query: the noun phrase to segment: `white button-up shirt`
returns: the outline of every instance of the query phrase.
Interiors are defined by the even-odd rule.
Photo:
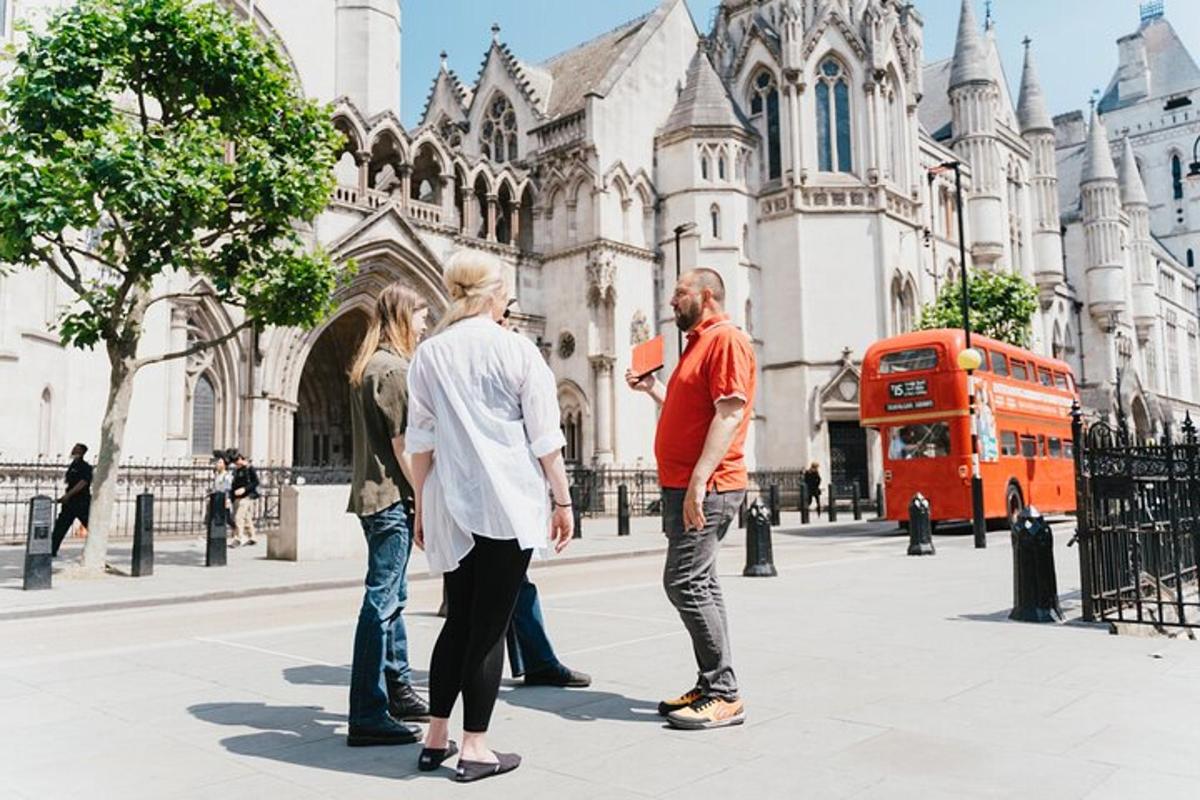
[[[555,378],[535,345],[525,337],[501,327],[486,316],[463,319],[419,345],[408,370],[409,397],[406,451],[410,454],[434,451],[434,464],[422,491],[422,508],[426,555],[431,573],[452,572],[474,545],[473,534],[498,540],[517,539],[522,549],[542,550],[546,547],[550,513],[547,484],[538,459],[564,446]]]

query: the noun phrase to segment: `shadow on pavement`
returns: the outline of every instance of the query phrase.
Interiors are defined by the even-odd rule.
[[[316,664],[283,668],[282,673],[285,680],[296,685],[341,686],[349,687],[351,675],[351,665],[336,666]],[[426,685],[428,676],[427,672],[423,670],[412,670],[412,676],[413,684],[421,686]]]
[[[406,780],[419,777],[446,780],[453,774],[448,766],[431,773],[419,773],[416,768],[420,744],[388,747],[348,748],[342,728],[346,721],[344,715],[328,713],[320,706],[276,706],[254,702],[250,703],[212,703],[189,706],[188,711],[197,719],[214,724],[251,729],[255,731],[222,739],[221,744],[228,752],[286,763],[340,772]]]
[[[653,722],[661,724],[662,720],[657,714],[657,702],[634,699],[616,693],[582,689],[567,689],[552,687],[527,687],[516,685],[502,690],[498,699],[510,705],[554,714],[566,720],[585,722],[600,720]]]

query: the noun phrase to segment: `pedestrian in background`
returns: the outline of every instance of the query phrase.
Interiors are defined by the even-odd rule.
[[[412,686],[406,631],[402,616],[407,598],[407,568],[412,546],[413,483],[410,458],[405,452],[405,428],[408,416],[407,374],[411,357],[424,328],[427,308],[416,293],[398,282],[386,286],[378,296],[365,335],[349,371],[349,387],[353,472],[348,511],[358,516],[367,543],[367,567],[364,592],[355,632],[350,691],[348,745],[353,746],[408,744],[421,740],[420,729],[402,723],[429,721],[429,708]]]
[[[215,455],[214,470],[211,488],[211,492],[223,495],[223,512],[225,516],[224,522],[227,527],[231,527],[234,519],[232,508],[232,487],[233,473],[228,468],[224,451]]]
[[[485,741],[501,680],[504,639],[533,549],[546,548],[548,531],[559,552],[570,541],[573,526],[555,378],[535,345],[525,337],[512,335],[500,326],[509,296],[498,259],[484,253],[462,249],[450,259],[442,277],[452,302],[436,333],[418,347],[409,371],[409,417],[405,445],[412,457],[417,503],[415,542],[425,549],[430,571],[444,574],[448,614],[433,650],[430,672],[431,723],[417,767],[424,771],[434,770],[457,749],[448,736],[450,714],[460,694],[463,700],[463,743],[454,778],[462,783],[508,772],[520,766],[519,754],[493,752]]]
[[[720,544],[745,496],[748,480],[743,450],[756,388],[755,358],[749,337],[732,323],[723,310],[725,288],[719,273],[702,267],[681,275],[671,301],[678,327],[687,333],[687,343],[666,388],[652,375],[641,377],[628,370],[625,377],[631,388],[648,393],[661,407],[654,446],[663,496],[663,526],[669,543],[663,576],[664,587],[690,635],[699,672],[694,687],[678,697],[659,703],[659,711],[673,727],[688,729],[713,728],[744,723],[745,713],[732,663],[726,610],[716,568]]]
[[[821,487],[822,481],[818,462],[813,461],[804,472],[802,477],[808,493],[809,503],[810,507],[815,500],[817,513],[821,514]]]
[[[235,536],[229,543],[229,547],[238,547],[242,545],[256,545],[254,511],[254,502],[259,496],[258,492],[259,480],[256,471],[240,451],[234,454],[235,471],[231,483],[233,501]]]
[[[60,506],[60,511],[56,519],[52,534],[52,557],[56,557],[64,539],[77,520],[85,536],[90,512],[90,486],[93,476],[93,467],[84,460],[88,449],[83,443],[78,443],[73,446],[71,453],[72,460],[65,473],[66,492],[56,500]]]

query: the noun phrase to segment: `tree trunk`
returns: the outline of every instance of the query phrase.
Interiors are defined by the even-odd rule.
[[[102,422],[98,452],[92,484],[92,497],[88,533],[83,553],[83,569],[91,571],[102,571],[106,560],[108,536],[115,508],[119,473],[126,423],[134,385],[136,343],[116,342],[108,347],[111,372],[106,409]]]

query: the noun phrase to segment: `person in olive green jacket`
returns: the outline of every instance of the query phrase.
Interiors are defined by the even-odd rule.
[[[429,708],[412,687],[405,626],[401,614],[407,598],[406,571],[411,550],[413,494],[409,456],[404,454],[404,433],[407,423],[407,376],[409,361],[424,328],[427,310],[418,295],[400,283],[392,283],[381,292],[349,374],[353,475],[348,510],[358,515],[369,547],[365,589],[356,629],[351,679],[348,745],[353,746],[408,744],[421,740],[421,729],[404,722],[428,721]]]

